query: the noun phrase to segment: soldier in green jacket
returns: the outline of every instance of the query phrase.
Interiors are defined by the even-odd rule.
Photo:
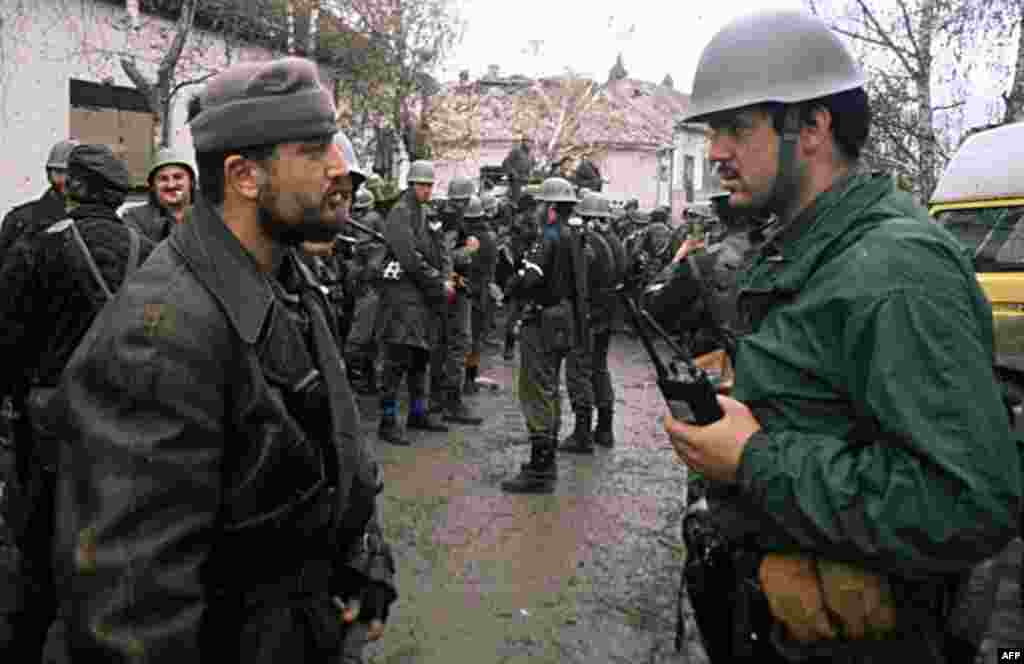
[[[703,52],[695,77],[688,121],[709,124],[709,159],[715,162],[731,207],[779,215],[749,270],[740,278],[737,306],[751,330],[737,340],[734,398],[720,397],[724,418],[703,428],[668,418],[665,425],[683,462],[714,483],[708,499],[722,537],[734,551],[736,589],[714,588],[714,600],[694,594],[693,601],[712,661],[971,662],[975,645],[953,636],[947,628],[958,585],[974,565],[1002,551],[1017,533],[1022,497],[1020,458],[994,369],[991,308],[955,241],[885,175],[860,172],[857,162],[871,123],[863,74],[841,42],[818,18],[796,10],[771,10],[736,19],[721,30]],[[724,595],[734,598],[725,624],[719,606]],[[730,639],[714,629],[729,624]]]

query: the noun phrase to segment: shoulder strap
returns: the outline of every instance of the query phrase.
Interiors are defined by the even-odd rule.
[[[130,242],[128,263],[126,265],[122,285],[126,282],[131,275],[136,271],[138,267],[141,241],[140,235],[138,231],[130,226],[126,225],[130,235]]]
[[[99,269],[89,249],[72,219],[67,221],[71,222],[68,225],[72,233],[73,237],[89,268],[95,280],[101,288],[104,294],[105,298],[109,301],[113,299],[113,295],[107,283]]]

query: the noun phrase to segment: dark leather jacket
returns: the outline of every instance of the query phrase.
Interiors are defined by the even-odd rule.
[[[187,224],[179,225],[99,316],[68,366],[48,412],[65,440],[58,482],[56,546],[59,576],[67,598],[69,648],[92,662],[277,662],[285,651],[296,662],[327,662],[340,640],[338,615],[330,595],[348,596],[352,584],[391,583],[393,563],[379,536],[374,506],[381,483],[371,449],[362,441],[355,403],[334,344],[309,344],[309,336],[324,338],[327,326],[308,323],[329,314],[325,298],[292,250],[284,256],[284,267],[301,276],[298,296],[264,274],[211,207],[200,200]],[[308,324],[296,322],[299,300]]]
[[[134,227],[155,244],[161,242],[169,236],[175,225],[176,221],[174,217],[151,199],[148,203],[130,208],[123,212],[122,216],[126,223]]]

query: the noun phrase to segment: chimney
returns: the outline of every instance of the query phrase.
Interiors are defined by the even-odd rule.
[[[488,66],[488,78],[494,80],[499,79],[500,65],[492,64]]]

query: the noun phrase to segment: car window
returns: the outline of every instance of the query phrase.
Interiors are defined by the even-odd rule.
[[[1024,269],[1024,206],[1007,207],[949,210],[941,212],[936,216],[936,222],[943,226],[955,236],[974,257],[976,271],[982,272]]]

